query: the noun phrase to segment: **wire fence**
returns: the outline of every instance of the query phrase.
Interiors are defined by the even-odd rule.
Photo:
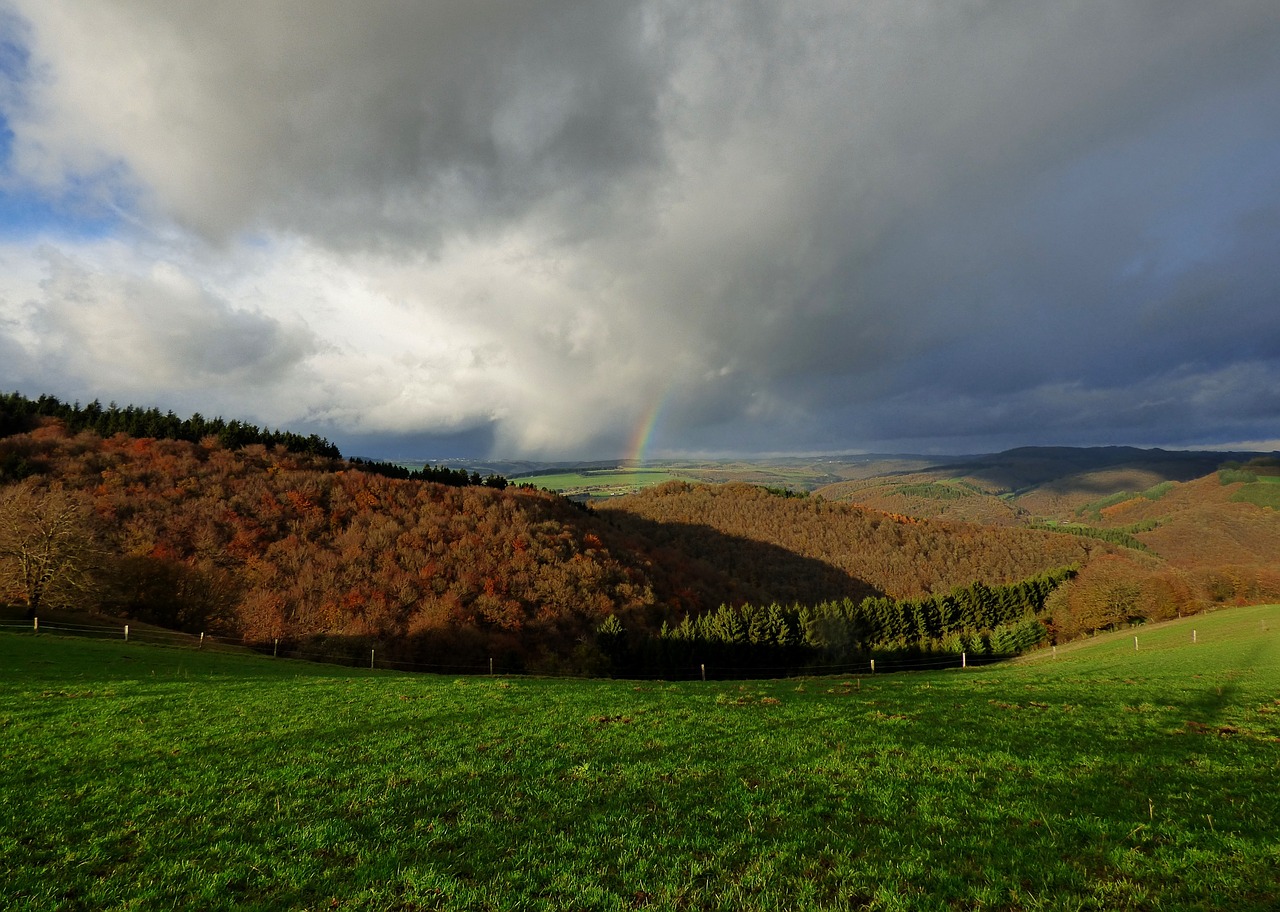
[[[112,626],[80,624],[65,622],[41,622],[38,617],[28,621],[0,621],[0,630],[26,631],[35,634],[44,633],[102,639],[122,639],[127,642],[146,643],[157,645],[188,646],[200,647],[206,640],[211,647],[217,638],[160,629],[127,624]]]
[[[135,644],[199,650],[207,649],[274,658],[300,659],[317,663],[347,667],[366,667],[436,673],[480,674],[497,672],[493,663],[444,663],[410,662],[376,656],[377,647],[368,650],[363,657],[347,651],[310,649],[279,639],[268,642],[248,642],[241,639],[217,636],[204,633],[194,634],[135,624],[95,625],[42,620],[37,617],[28,621],[0,620],[0,630],[37,635],[55,635],[114,640]]]
[[[490,658],[487,662],[423,662],[378,655],[379,647],[375,644],[362,651],[346,646],[324,649],[309,646],[278,639],[268,642],[253,642],[201,633],[195,634],[136,624],[96,625],[56,621],[0,619],[0,631],[117,640],[132,644],[199,650],[207,649],[273,658],[297,659],[328,665],[422,673],[472,675],[529,675],[571,677],[606,677],[610,676],[528,670]],[[844,676],[862,677],[897,672],[959,670],[992,665],[1012,657],[1003,655],[958,653],[913,654],[897,652],[871,655],[857,661],[828,664],[776,665],[724,665],[703,663],[616,675],[627,680],[736,680],[803,677]],[[1139,650],[1139,636],[1133,636],[1133,650]],[[1191,630],[1191,642],[1196,642],[1198,632]],[[1048,647],[1057,655],[1057,647]]]

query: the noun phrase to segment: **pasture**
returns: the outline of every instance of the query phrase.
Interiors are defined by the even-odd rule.
[[[1235,609],[1105,636],[1001,666],[927,673],[735,683],[436,677],[316,666],[267,658],[20,633],[0,633],[0,905],[7,909],[690,910],[896,910],[1273,909],[1280,882],[1280,606]]]
[[[1275,510],[1280,508],[1280,476],[1259,476],[1253,481],[1242,486],[1232,497],[1232,501],[1251,503],[1255,505]]]
[[[602,497],[633,493],[639,489],[678,479],[690,480],[688,476],[663,469],[619,467],[610,469],[564,472],[534,476],[513,478],[511,482],[519,484],[530,484],[537,488],[543,488],[569,496],[576,495],[587,495]]]

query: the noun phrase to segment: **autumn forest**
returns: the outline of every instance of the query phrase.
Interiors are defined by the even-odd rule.
[[[753,485],[672,482],[590,507],[497,477],[445,470],[413,472],[341,456],[328,441],[218,420],[180,420],[143,410],[39,404],[15,394],[0,403],[0,601],[32,614],[75,610],[341,658],[376,646],[379,654],[417,668],[461,667],[497,657],[511,670],[600,674],[685,674],[709,657],[745,672],[800,671],[869,655],[953,653],[1007,655],[1120,625],[1280,595],[1280,573],[1268,558],[1280,544],[1274,507],[1225,501],[1219,494],[1235,483],[1218,474],[1182,483],[1158,508],[1151,497],[1090,524],[1059,530],[1030,514],[1018,524],[951,520],[942,509],[897,511],[828,496],[788,496]],[[1202,544],[1224,545],[1209,558]]]

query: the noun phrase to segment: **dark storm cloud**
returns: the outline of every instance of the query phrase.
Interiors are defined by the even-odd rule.
[[[41,177],[52,179],[51,166],[81,177],[108,162],[122,160],[153,205],[215,238],[258,227],[316,234],[333,243],[416,243],[450,232],[521,216],[535,201],[553,201],[588,214],[610,190],[610,178],[639,168],[655,154],[654,63],[662,53],[648,43],[640,7],[624,3],[545,2],[534,5],[478,0],[464,4],[389,2],[357,5],[339,2],[180,5],[158,1],[105,3],[88,10],[55,3],[26,5],[36,25],[35,50],[54,57],[52,76],[29,93],[45,106],[26,114],[18,145]],[[116,112],[95,110],[109,92],[117,97]]]
[[[176,5],[142,0],[85,5],[18,1],[36,78],[0,95],[14,132],[10,177],[51,194],[100,181],[102,198],[136,200],[123,219],[154,246],[194,249],[191,281],[225,304],[215,344],[199,355],[216,360],[226,401],[253,394],[232,364],[278,365],[299,392],[282,415],[321,417],[372,446],[371,434],[476,433],[503,453],[617,454],[658,416],[653,441],[671,450],[984,448],[1022,442],[1190,444],[1275,437],[1280,404],[1262,393],[1278,380],[1280,189],[1280,12],[1269,2],[1164,2],[570,3]],[[56,315],[65,302],[47,283],[28,308]],[[240,333],[257,319],[291,330]]]

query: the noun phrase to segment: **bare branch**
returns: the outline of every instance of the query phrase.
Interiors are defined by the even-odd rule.
[[[60,488],[41,489],[27,482],[0,489],[0,596],[25,603],[31,615],[43,607],[63,607],[81,601],[91,589],[99,553],[91,512],[80,498]]]

